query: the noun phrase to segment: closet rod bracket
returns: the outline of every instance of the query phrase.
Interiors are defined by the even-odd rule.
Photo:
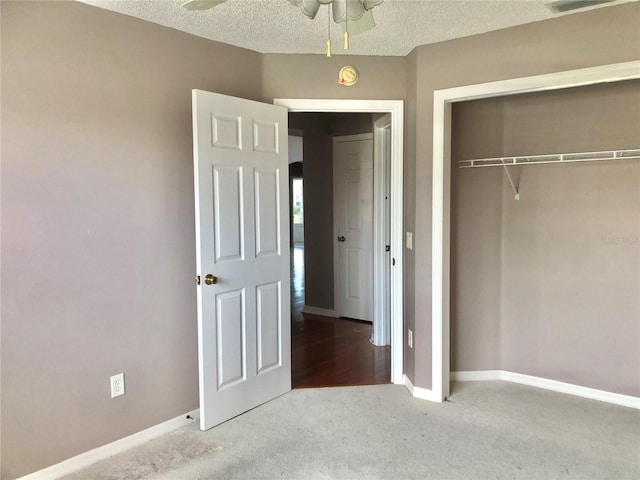
[[[515,185],[508,168],[507,169],[507,165],[503,165],[504,170],[507,176],[514,193],[514,196],[515,200],[519,200],[519,193],[518,189]]]

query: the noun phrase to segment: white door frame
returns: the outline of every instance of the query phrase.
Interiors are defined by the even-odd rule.
[[[274,99],[274,104],[286,107],[291,112],[371,113],[389,113],[391,117],[391,257],[396,261],[391,271],[391,383],[403,384],[403,274],[404,270],[403,253],[403,177],[404,160],[403,153],[404,123],[404,102],[400,100],[346,100],[324,99]],[[381,212],[374,211],[374,231],[376,226],[375,222],[382,218]],[[378,276],[375,266],[382,263],[374,261],[374,277]],[[376,297],[380,293],[374,292],[374,306]],[[385,254],[384,250],[373,255]]]
[[[486,83],[434,91],[433,155],[432,240],[432,390],[428,398],[437,401],[443,401],[449,396],[450,378],[450,221],[450,194],[451,174],[450,155],[451,133],[451,105],[455,102],[575,87],[601,83],[621,81],[640,78],[640,61],[627,62]]]
[[[386,245],[390,244],[386,234],[390,226],[390,219],[386,209],[387,204],[385,201],[384,196],[389,186],[391,162],[387,155],[387,148],[390,141],[385,134],[386,130],[391,128],[391,114],[386,114],[374,122],[373,135],[373,147],[374,161],[373,166],[374,190],[374,211],[379,215],[377,219],[384,219],[374,224],[373,241],[374,252],[379,252],[374,257],[373,271],[379,273],[374,278],[374,291],[382,293],[374,297],[374,304],[373,333],[371,341],[375,345],[380,346],[390,344],[391,332],[390,333],[391,323],[389,317],[389,306],[390,295],[385,294],[390,287],[389,278],[391,268],[390,258],[385,250]]]

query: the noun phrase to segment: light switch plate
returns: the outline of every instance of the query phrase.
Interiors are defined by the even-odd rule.
[[[413,233],[411,232],[406,232],[406,248],[409,249],[413,249]]]

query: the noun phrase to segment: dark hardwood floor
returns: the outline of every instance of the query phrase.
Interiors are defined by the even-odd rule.
[[[301,313],[304,306],[304,276],[303,247],[291,248],[291,270],[292,354],[292,388],[381,384],[390,382],[390,347],[375,347],[370,341],[372,330],[372,323],[344,319],[340,319]]]

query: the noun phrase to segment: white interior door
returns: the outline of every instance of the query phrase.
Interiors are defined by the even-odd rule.
[[[197,90],[193,90],[193,112],[197,274],[202,280],[197,289],[200,404],[200,428],[205,430],[291,390],[290,351],[290,292],[288,202],[287,113],[286,108]]]
[[[336,248],[334,249],[335,281],[335,308],[338,316],[373,321],[373,143],[371,134],[334,137],[333,152],[334,186],[334,240]]]

